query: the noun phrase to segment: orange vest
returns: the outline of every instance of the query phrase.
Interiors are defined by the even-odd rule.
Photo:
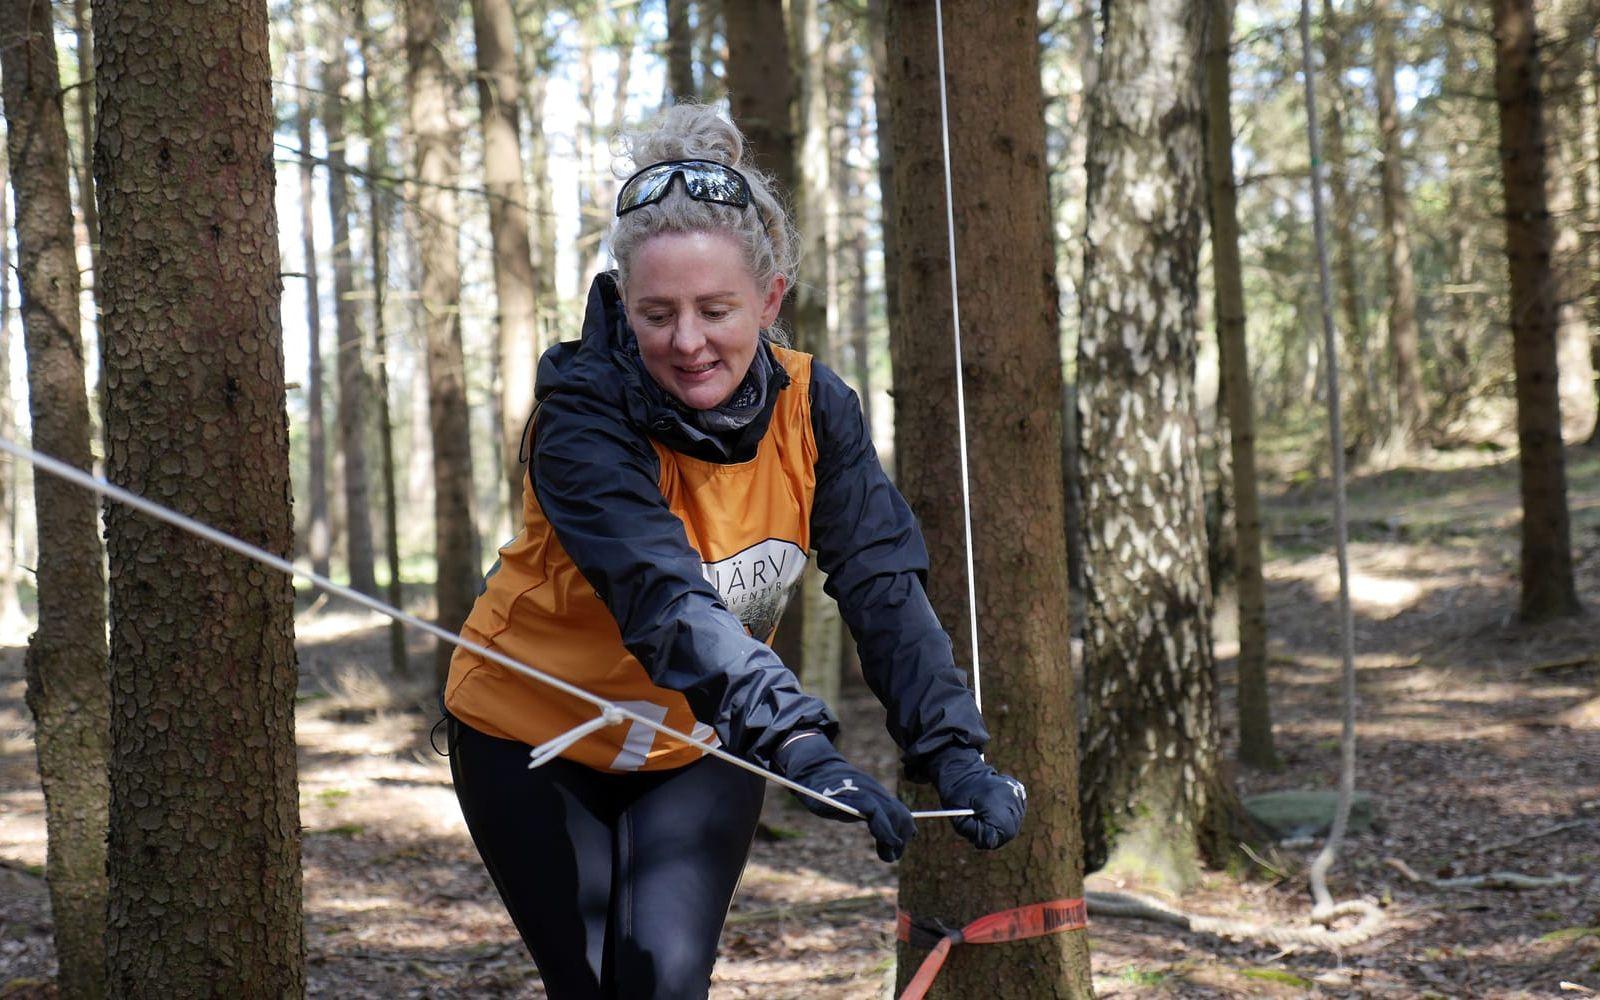
[[[774,353],[793,381],[778,393],[771,421],[752,461],[720,465],[684,456],[651,439],[660,465],[659,489],[701,558],[705,576],[750,633],[769,642],[790,593],[801,578],[809,546],[817,451],[810,414],[811,356],[775,347]],[[710,744],[717,740],[710,727],[697,722],[682,694],[654,685],[639,661],[624,648],[616,620],[564,550],[525,477],[523,531],[499,552],[500,562],[461,631],[463,636]],[[536,746],[597,717],[596,707],[458,647],[451,662],[444,700],[451,714],[483,733]],[[600,770],[618,771],[667,769],[691,763],[704,754],[697,746],[627,721],[592,733],[563,752],[562,756]]]

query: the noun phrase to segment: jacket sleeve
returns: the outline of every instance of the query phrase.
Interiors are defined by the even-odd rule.
[[[803,692],[795,676],[766,644],[750,636],[703,575],[701,559],[658,488],[659,460],[649,443],[622,423],[600,402],[579,394],[553,393],[538,410],[531,476],[537,498],[562,547],[616,619],[625,648],[640,661],[655,684],[684,694],[696,718],[713,727],[727,750],[768,768],[779,744],[793,730],[815,728],[834,736],[838,724],[822,701]]]
[[[914,780],[926,780],[929,760],[951,745],[981,750],[989,739],[963,673],[955,664],[951,642],[937,619],[925,593],[928,557],[921,531],[906,501],[884,473],[869,435],[856,394],[833,372],[814,362],[812,380],[812,419],[818,448],[817,477],[811,528],[821,570],[828,575],[824,589],[836,600],[856,642],[867,683],[888,710],[887,726],[902,751],[907,774]]]

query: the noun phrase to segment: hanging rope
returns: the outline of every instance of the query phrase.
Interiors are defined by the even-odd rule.
[[[859,810],[732,754],[720,746],[705,744],[679,731],[489,648],[311,571],[297,567],[288,560],[47,455],[0,437],[0,450],[42,470],[142,512],[252,560],[308,582],[324,592],[338,596],[494,662],[524,676],[593,705],[602,712],[600,717],[585,723],[536,749],[533,766],[545,762],[536,756],[577,733],[579,738],[604,724],[627,721],[701,748],[707,753],[801,795],[823,802],[855,818],[866,818]],[[912,811],[913,818],[924,819],[973,815],[970,809]]]
[[[1355,674],[1353,660],[1353,622],[1349,584],[1346,478],[1339,379],[1338,338],[1333,319],[1323,199],[1323,172],[1310,36],[1309,0],[1301,0],[1299,22],[1312,195],[1313,227],[1318,266],[1329,418],[1330,444],[1335,495],[1335,517],[1340,613],[1342,713],[1340,776],[1337,805],[1329,836],[1310,869],[1310,883],[1315,902],[1314,916],[1331,912],[1336,907],[1326,885],[1326,876],[1335,861],[1347,827],[1355,781]]]
[[[964,521],[965,556],[974,700],[981,715],[982,702],[975,572],[966,418],[956,242],[953,208],[953,192],[942,8],[942,0],[935,3],[935,22],[937,43],[940,116],[953,330],[960,472]]]

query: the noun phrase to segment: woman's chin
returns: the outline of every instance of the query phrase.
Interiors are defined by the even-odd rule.
[[[726,379],[719,379],[713,382],[686,385],[679,381],[674,383],[672,393],[681,403],[690,408],[698,410],[712,409],[722,404],[731,394],[735,387],[723,384]]]

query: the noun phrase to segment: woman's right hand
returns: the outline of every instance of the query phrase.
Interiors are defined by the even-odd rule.
[[[908,808],[878,782],[845,759],[821,731],[792,735],[780,748],[774,758],[777,772],[827,798],[853,807],[863,814],[874,839],[879,857],[886,862],[898,860],[915,833],[915,823]],[[860,819],[812,797],[797,794],[796,798],[810,811],[825,818],[848,822]]]

